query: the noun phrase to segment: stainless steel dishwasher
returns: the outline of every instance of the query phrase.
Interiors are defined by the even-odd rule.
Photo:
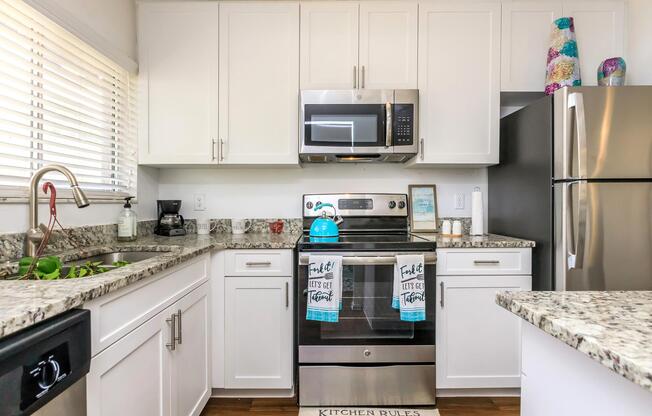
[[[86,385],[85,378],[90,366],[90,312],[86,310],[72,310],[37,324],[10,336],[0,339],[0,415],[77,416],[86,415]]]

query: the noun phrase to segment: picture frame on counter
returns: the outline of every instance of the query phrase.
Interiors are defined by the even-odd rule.
[[[409,185],[409,189],[408,194],[409,202],[408,206],[409,208],[410,228],[412,232],[439,232],[438,223],[437,194],[436,189],[436,185],[432,185]]]

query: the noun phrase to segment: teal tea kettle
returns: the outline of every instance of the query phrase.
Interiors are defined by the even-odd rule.
[[[325,210],[322,211],[321,216],[314,220],[310,228],[310,237],[311,241],[321,241],[326,242],[337,241],[339,234],[339,230],[338,225],[344,220],[336,214],[335,207],[329,203],[318,203],[313,210],[317,211],[325,207],[329,207],[333,208],[334,212],[333,218],[329,217]]]

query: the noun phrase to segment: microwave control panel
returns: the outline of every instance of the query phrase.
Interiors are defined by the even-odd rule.
[[[411,145],[414,143],[413,138],[414,108],[414,104],[395,104],[393,107],[394,112],[393,117],[393,145],[398,146],[407,145]]]

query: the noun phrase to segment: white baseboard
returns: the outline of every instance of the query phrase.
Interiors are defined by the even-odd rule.
[[[520,397],[520,388],[490,388],[486,389],[436,389],[436,397]]]
[[[294,397],[294,388],[288,389],[233,389],[213,388],[212,391],[211,397],[218,398],[287,398]]]

